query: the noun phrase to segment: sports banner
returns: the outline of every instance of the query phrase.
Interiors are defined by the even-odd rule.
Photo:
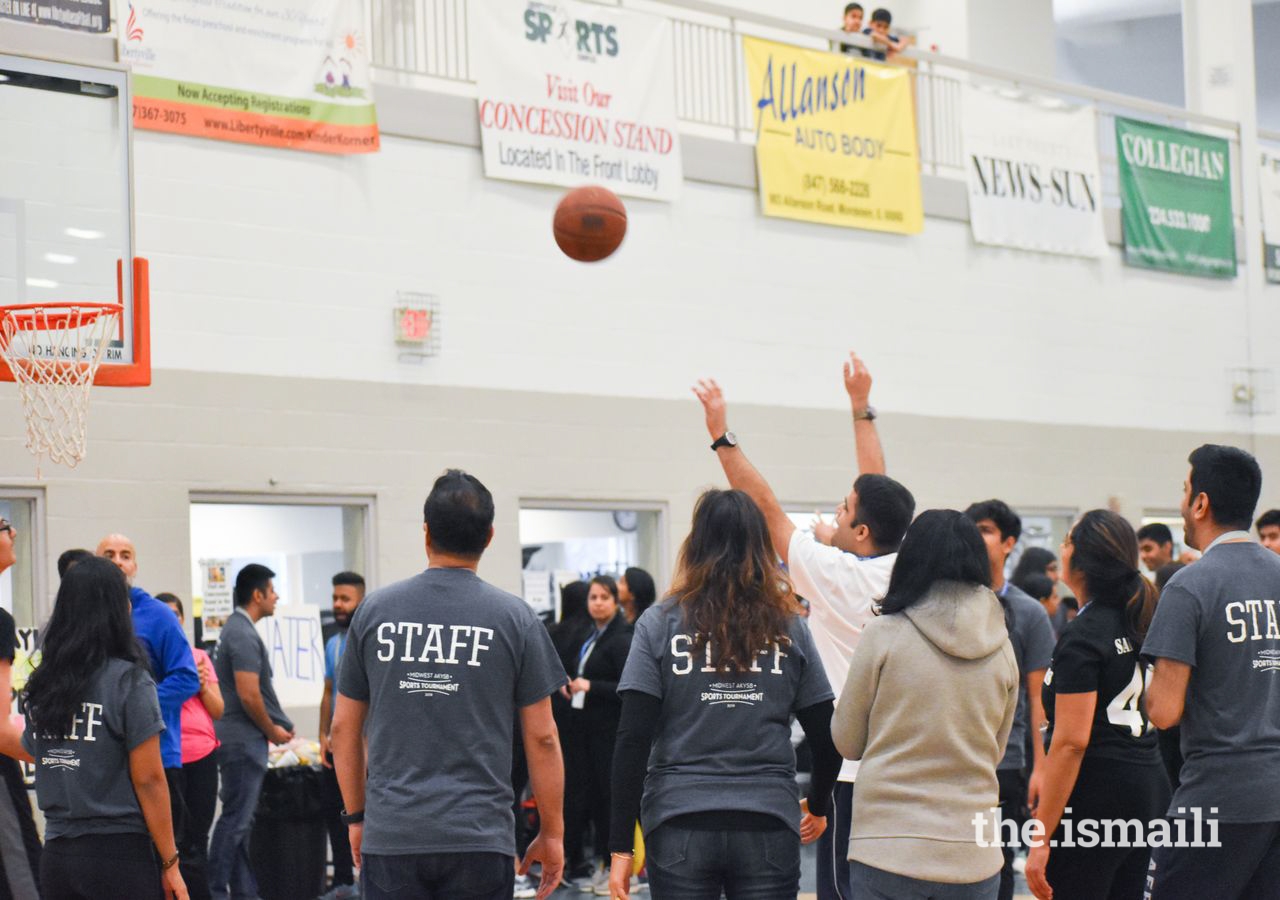
[[[1228,143],[1222,139],[1180,129],[1116,117],[1115,123],[1126,262],[1130,265],[1211,277],[1234,277],[1237,272]]]
[[[1268,281],[1280,284],[1280,153],[1264,152],[1262,156],[1261,172],[1262,214],[1266,276]]]
[[[1101,203],[1101,182],[1095,114],[1091,108],[1046,109],[1027,102],[1010,100],[971,86],[964,100],[964,149],[968,184],[971,229],[978,243],[1086,257],[1101,257],[1107,249]]]
[[[0,0],[0,17],[31,24],[45,25],[89,32],[105,32],[111,27],[110,0]]]
[[[666,19],[575,0],[470,0],[468,7],[471,67],[475,77],[485,172],[488,177],[565,186],[597,184],[623,195],[669,201],[678,198],[682,175],[675,106],[673,53],[670,23]]]
[[[375,152],[379,145],[361,0],[272,0],[268,2],[193,2],[189,0],[133,0],[118,11],[119,56],[133,68],[133,120],[137,128],[276,147],[339,154]]]
[[[762,207],[765,215],[833,225],[899,233],[917,233],[924,228],[912,89],[908,70],[880,65],[861,58],[805,49],[751,37],[742,38],[755,117],[757,161]]]

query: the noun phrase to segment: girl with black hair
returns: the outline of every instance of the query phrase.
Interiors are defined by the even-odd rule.
[[[1012,728],[1019,690],[1019,673],[1000,602],[990,588],[991,568],[984,539],[967,516],[954,510],[930,510],[921,514],[906,532],[878,618],[868,624],[855,651],[831,728],[835,744],[846,758],[862,760],[853,799],[849,849],[851,885],[855,897],[945,896],[957,900],[994,900],[998,895],[1003,856],[989,831],[984,833],[985,845],[974,842],[980,816],[991,816],[998,802],[997,770]]]
[[[629,622],[633,623],[656,601],[656,586],[653,578],[646,570],[636,567],[629,567],[618,580],[619,600]]]
[[[187,899],[172,827],[168,788],[161,759],[159,737],[164,728],[154,683],[133,630],[127,583],[114,563],[94,556],[75,565],[63,578],[41,647],[42,658],[24,689],[27,729],[21,735],[7,727],[0,736],[0,752],[35,763],[37,801],[46,818],[46,844],[39,868],[43,900],[88,900],[96,897]]]
[[[1045,835],[1062,843],[1064,811],[1070,807],[1070,820],[1138,820],[1145,823],[1163,816],[1170,798],[1169,783],[1144,703],[1146,667],[1139,654],[1157,602],[1156,590],[1138,570],[1138,541],[1129,522],[1109,510],[1092,510],[1081,518],[1064,542],[1061,553],[1065,581],[1082,603],[1080,613],[1059,639],[1042,693],[1048,723],[1047,750],[1039,807],[1031,812],[1043,823]],[[1144,896],[1150,851],[1145,847],[1050,846],[1047,840],[1030,850],[1026,871],[1027,884],[1039,900],[1136,900]]]

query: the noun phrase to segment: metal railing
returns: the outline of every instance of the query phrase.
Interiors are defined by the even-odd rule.
[[[1209,132],[1230,140],[1235,210],[1240,211],[1239,126],[1236,122],[1122,94],[1004,70],[960,58],[913,49],[902,55],[913,71],[918,137],[922,170],[934,176],[964,178],[963,98],[967,84],[989,86],[1008,96],[1041,97],[1096,109],[1105,204],[1119,206],[1114,130],[1115,116],[1128,116]],[[701,0],[615,0],[617,5],[666,16],[672,27],[676,113],[689,132],[754,144],[754,118],[740,39],[748,35],[787,41],[802,46],[831,49],[842,43],[865,44],[866,38],[741,11]],[[466,0],[371,0],[369,24],[374,68],[405,78],[448,83],[450,90],[473,91],[467,36]]]

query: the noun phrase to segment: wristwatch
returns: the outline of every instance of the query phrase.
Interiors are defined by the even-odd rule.
[[[715,451],[722,447],[734,447],[738,446],[738,441],[735,434],[730,431],[726,431],[722,436],[718,438],[710,445],[712,450]]]
[[[869,421],[873,421],[877,418],[877,414],[875,408],[869,405],[861,412],[854,410],[853,417],[855,421],[865,420]]]
[[[364,818],[364,810],[353,813],[349,813],[344,809],[340,814],[340,818],[343,824],[349,826],[363,823]]]

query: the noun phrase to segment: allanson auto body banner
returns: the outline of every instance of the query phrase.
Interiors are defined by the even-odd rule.
[[[743,37],[757,136],[756,154],[763,211],[766,215],[834,225],[900,233],[918,233],[924,227],[912,90],[908,70],[876,64],[862,58],[811,50],[749,37]]]
[[[674,91],[673,56],[670,22],[661,18],[573,0],[469,0],[470,61],[476,82],[485,172],[488,177],[567,186],[598,184],[622,195],[669,201],[677,198],[682,180]]]
[[[964,144],[972,234],[978,243],[1086,257],[1102,257],[1107,251],[1103,217],[1095,115],[1091,108],[1047,109],[1028,102],[1011,100],[971,87],[964,98]]]
[[[1116,117],[1115,122],[1126,261],[1130,265],[1212,277],[1233,277],[1237,274],[1228,144],[1225,140],[1175,128]]]
[[[379,145],[361,0],[132,0],[117,7],[120,59],[133,67],[133,120],[137,128],[277,147],[338,154],[375,152]]]

